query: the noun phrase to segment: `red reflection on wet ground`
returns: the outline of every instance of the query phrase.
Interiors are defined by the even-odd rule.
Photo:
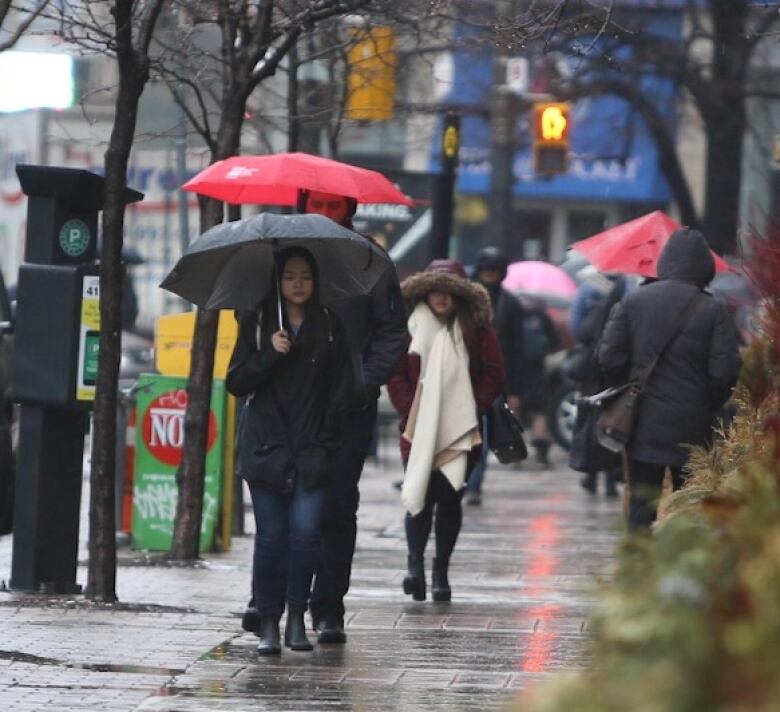
[[[527,596],[534,598],[539,598],[551,593],[548,578],[555,575],[559,561],[554,549],[560,538],[559,519],[558,515],[548,514],[534,518],[528,526],[532,537],[525,548],[529,556],[528,567],[523,578],[528,585]],[[551,663],[553,645],[558,635],[556,631],[547,629],[550,623],[560,616],[561,606],[553,603],[543,603],[527,609],[526,617],[534,620],[534,632],[527,636],[520,666],[522,672],[545,672]]]

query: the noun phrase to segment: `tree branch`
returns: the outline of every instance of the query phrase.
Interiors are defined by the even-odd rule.
[[[662,170],[673,192],[684,223],[693,227],[699,223],[688,183],[678,156],[675,139],[664,117],[650,98],[644,94],[640,85],[604,77],[588,84],[571,87],[566,93],[568,98],[574,99],[601,94],[610,94],[622,98],[637,110],[644,120],[656,143]]]
[[[49,0],[41,0],[32,10],[28,11],[28,16],[17,28],[8,39],[0,44],[0,52],[7,50],[14,46],[19,39],[30,26],[35,19],[41,14],[48,4]],[[11,9],[11,0],[3,0],[0,3],[0,27]]]

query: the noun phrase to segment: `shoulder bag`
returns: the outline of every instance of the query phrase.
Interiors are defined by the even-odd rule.
[[[502,465],[522,461],[527,457],[528,453],[523,437],[523,430],[522,425],[509,406],[503,394],[494,400],[487,414],[487,438],[490,449]]]
[[[596,422],[596,439],[601,446],[613,452],[622,452],[631,436],[636,410],[636,405],[655,367],[663,354],[680,333],[704,295],[699,291],[690,301],[678,318],[668,337],[663,343],[657,354],[644,370],[634,379],[623,385],[612,387],[583,399],[599,410]]]

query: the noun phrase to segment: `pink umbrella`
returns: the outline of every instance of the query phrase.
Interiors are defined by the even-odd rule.
[[[516,262],[509,265],[506,276],[502,284],[508,291],[544,295],[555,295],[568,298],[573,296],[577,290],[576,284],[565,271],[554,265],[546,262],[529,260]]]

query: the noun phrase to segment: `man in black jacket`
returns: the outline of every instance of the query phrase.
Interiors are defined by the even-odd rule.
[[[710,441],[714,414],[727,400],[738,376],[740,361],[734,326],[724,305],[705,292],[680,332],[667,347],[651,374],[639,401],[632,435],[627,447],[629,466],[629,529],[647,529],[655,519],[665,468],[670,467],[675,490],[683,484],[682,470],[688,458],[688,445],[705,445]],[[677,318],[714,277],[714,261],[702,233],[685,228],[672,234],[658,261],[658,279],[628,294],[612,311],[599,347],[598,360],[610,380],[623,376],[633,379],[658,355]]]
[[[332,463],[333,476],[328,487],[322,530],[323,549],[322,562],[317,572],[310,605],[314,627],[319,631],[319,643],[345,643],[343,599],[349,589],[352,561],[355,545],[359,499],[358,484],[374,433],[380,386],[388,381],[407,345],[406,316],[395,269],[391,267],[382,275],[368,295],[350,298],[329,305],[345,324],[353,363],[354,389],[351,405],[343,423],[345,438]],[[353,229],[351,219],[357,204],[355,200],[344,196],[302,190],[298,206],[300,212],[323,214],[349,229]]]
[[[520,409],[520,395],[522,387],[523,333],[524,310],[518,299],[501,286],[507,272],[508,260],[499,247],[484,247],[479,253],[476,260],[474,278],[485,287],[490,295],[495,327],[500,343],[505,366],[507,402],[510,408],[517,414]],[[470,505],[481,505],[481,491],[489,449],[484,446],[481,459],[470,474],[467,485],[466,503]],[[486,436],[489,443],[489,431]]]

